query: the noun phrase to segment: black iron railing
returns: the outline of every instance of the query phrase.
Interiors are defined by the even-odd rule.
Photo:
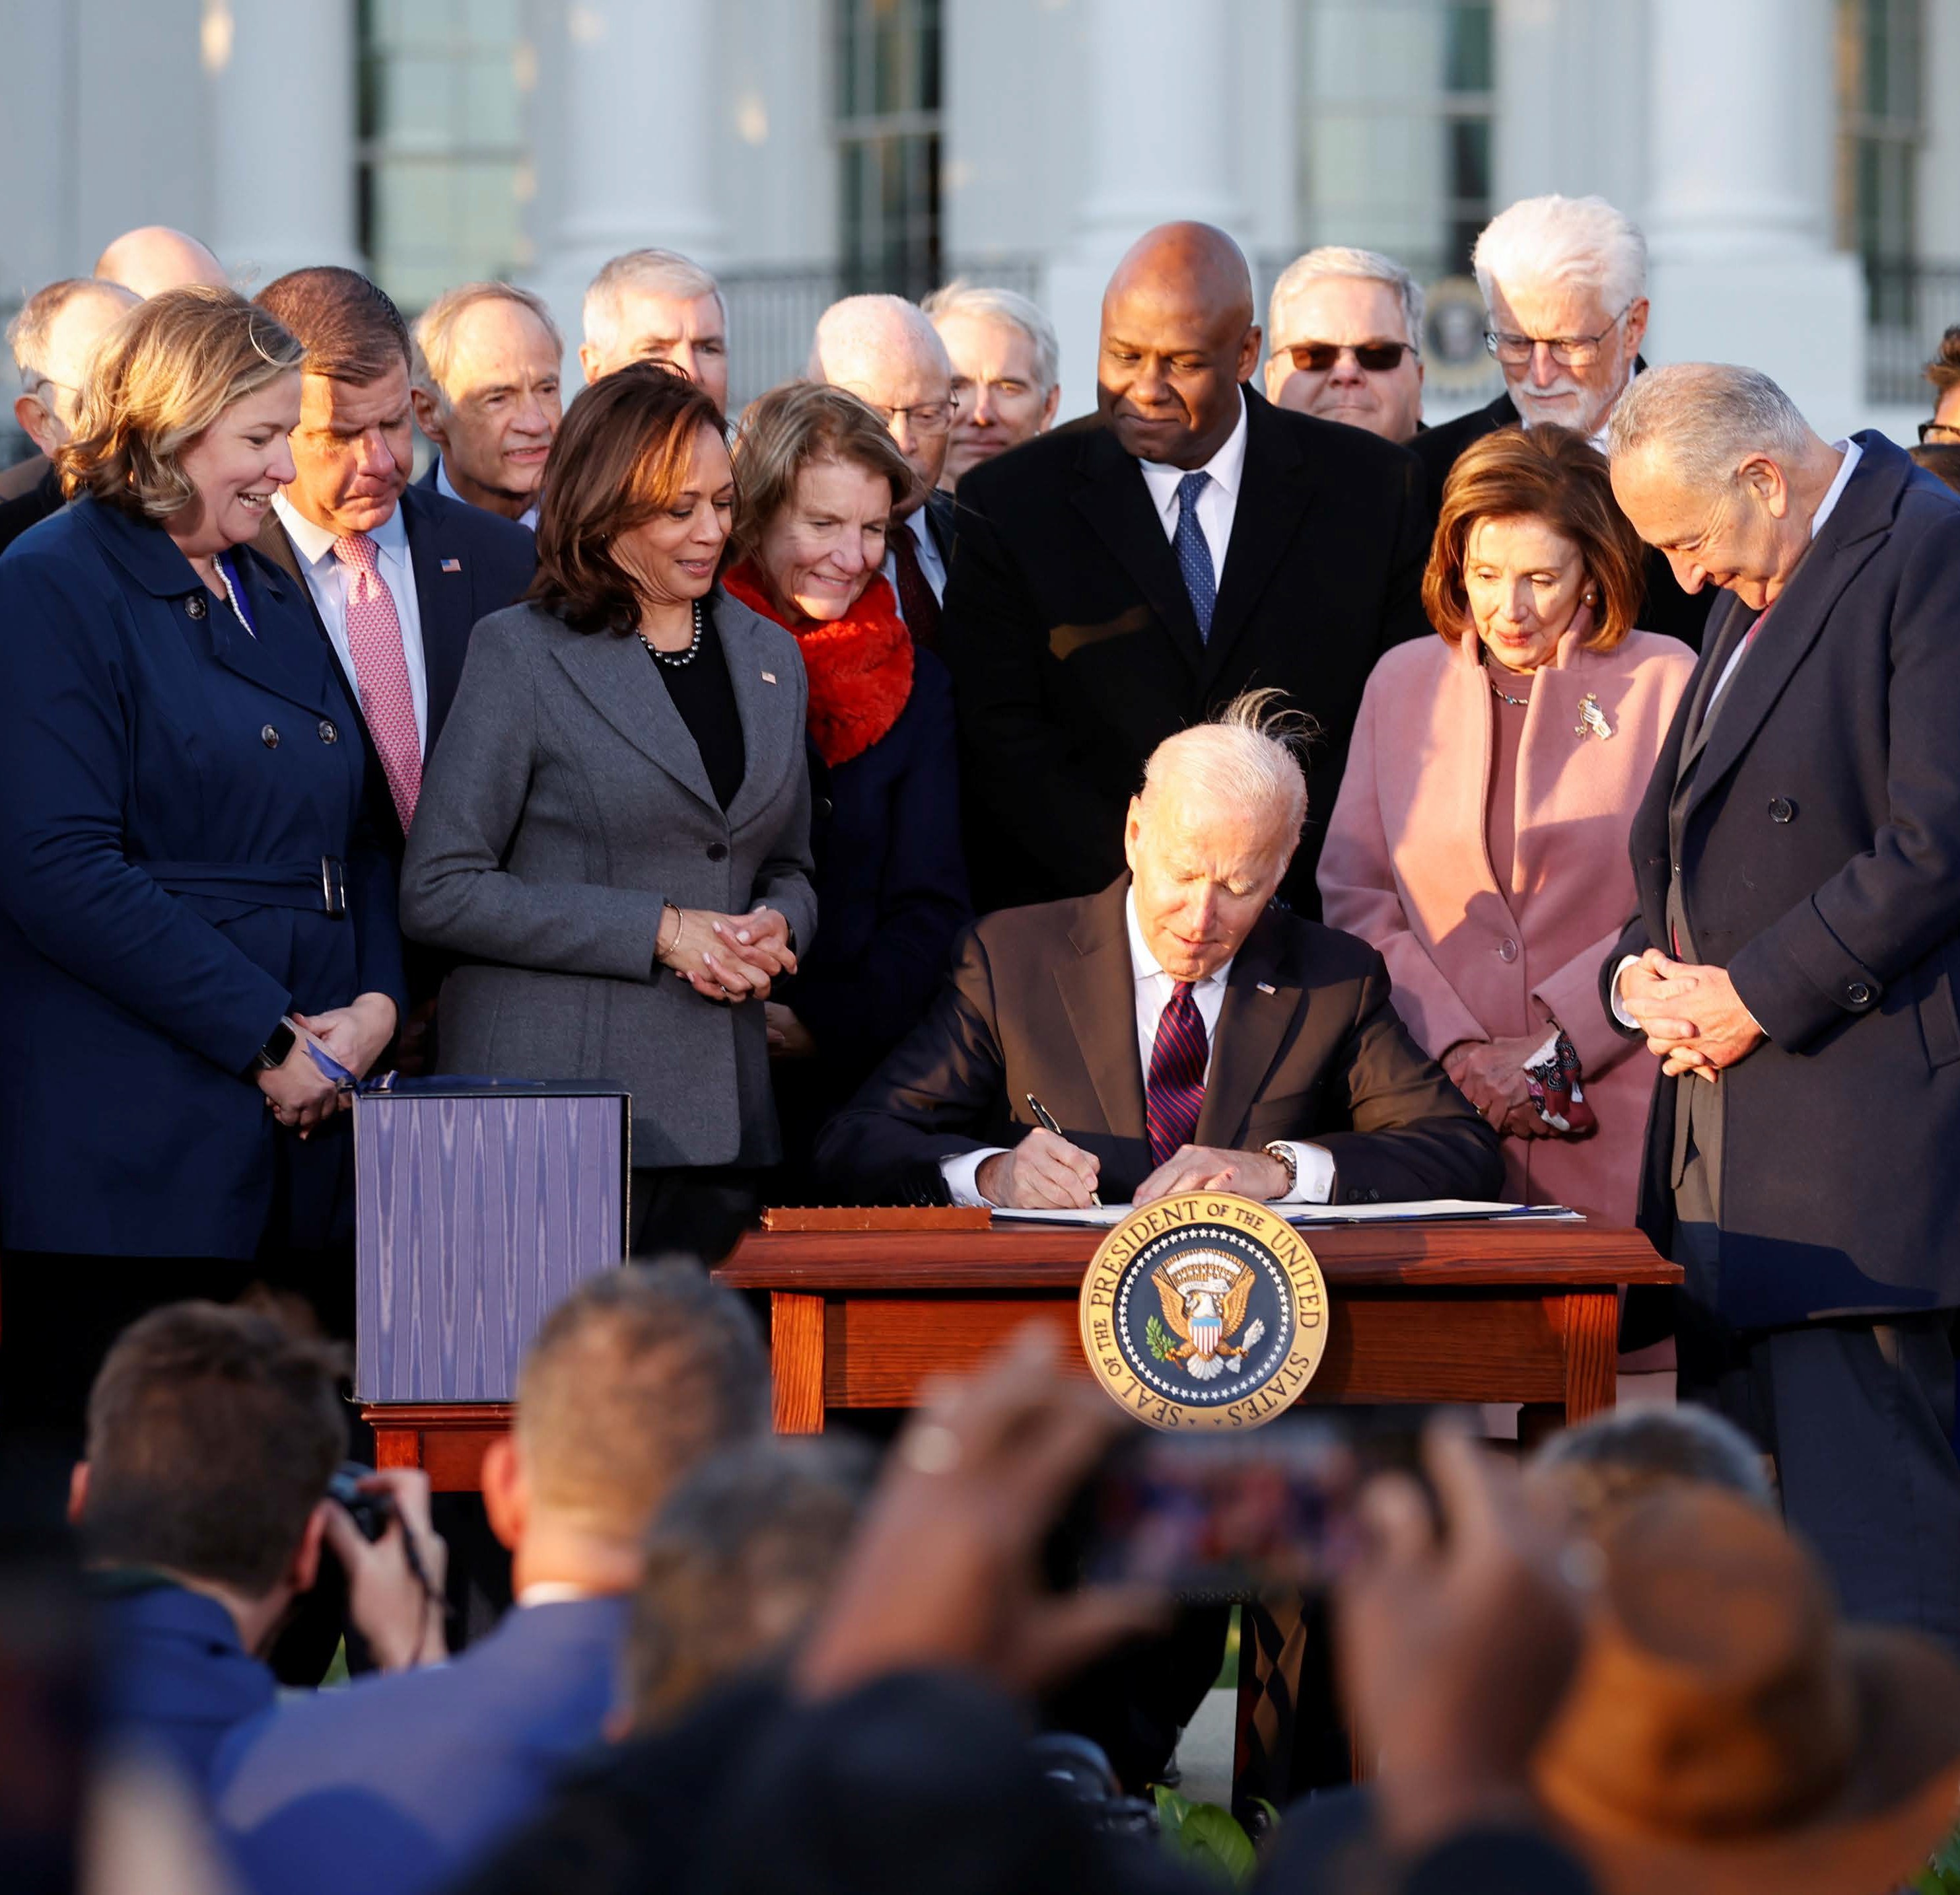
[[[1867,299],[1867,397],[1874,403],[1910,404],[1923,403],[1930,415],[1934,393],[1923,377],[1924,366],[1936,353],[1943,330],[1960,322],[1960,263],[1899,263],[1867,260],[1865,266]]]

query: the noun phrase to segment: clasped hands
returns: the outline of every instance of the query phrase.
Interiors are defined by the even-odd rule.
[[[1651,947],[1616,979],[1615,989],[1621,1007],[1646,1035],[1648,1049],[1662,1059],[1662,1072],[1669,1077],[1690,1072],[1714,1083],[1720,1070],[1740,1061],[1763,1041],[1766,1035],[1739,998],[1726,971],[1719,967],[1680,963]]]
[[[1438,1059],[1449,1077],[1483,1117],[1506,1135],[1529,1139],[1558,1135],[1538,1112],[1526,1078],[1523,1064],[1545,1043],[1545,1031],[1488,1041],[1459,1040],[1445,1049]]]
[[[978,1191],[989,1203],[1001,1208],[1029,1209],[1087,1209],[1098,1187],[1100,1159],[1056,1134],[1036,1128],[1012,1151],[994,1154],[981,1164],[975,1177]],[[1132,1199],[1138,1205],[1182,1193],[1226,1190],[1256,1201],[1268,1202],[1282,1196],[1290,1184],[1286,1167],[1265,1152],[1185,1145],[1141,1181]]]
[[[767,999],[775,977],[797,971],[797,957],[789,945],[789,926],[783,915],[763,905],[740,917],[701,909],[664,909],[656,944],[656,960],[688,983],[697,993],[711,1001],[736,1005],[750,998]]]
[[[291,1020],[357,1079],[364,1077],[395,1034],[397,1018],[396,1003],[384,993],[371,992],[360,995],[348,1005],[310,1015],[294,1012]],[[298,1130],[303,1139],[339,1108],[342,1097],[336,1081],[323,1073],[313,1059],[304,1037],[297,1036],[291,1051],[278,1067],[256,1074],[256,1082],[278,1123]]]

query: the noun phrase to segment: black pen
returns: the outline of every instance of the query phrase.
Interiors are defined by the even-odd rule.
[[[1030,1091],[1024,1095],[1029,1107],[1039,1126],[1058,1138],[1065,1136],[1058,1123]],[[1102,1202],[1098,1193],[1092,1190],[1090,1196],[1091,1206],[1102,1209]]]

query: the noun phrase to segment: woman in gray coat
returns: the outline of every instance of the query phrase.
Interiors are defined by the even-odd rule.
[[[588,388],[569,412],[551,451],[537,533],[538,574],[527,602],[487,617],[476,628],[453,707],[428,766],[402,867],[404,932],[463,958],[443,985],[438,1015],[439,1069],[502,1077],[609,1081],[632,1094],[633,1247],[725,1255],[755,1208],[762,1171],[779,1160],[762,1002],[814,933],[803,668],[793,637],[720,590],[735,492],[719,414],[704,393],[665,368],[640,364]]]

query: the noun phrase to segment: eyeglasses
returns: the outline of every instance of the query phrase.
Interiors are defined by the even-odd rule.
[[[1918,424],[1918,439],[1920,444],[1960,443],[1960,423],[1946,423],[1936,421],[1927,421]]]
[[[1405,355],[1419,357],[1419,352],[1414,345],[1399,342],[1372,342],[1352,346],[1322,342],[1309,342],[1281,347],[1276,352],[1290,359],[1297,371],[1324,374],[1334,368],[1344,352],[1351,351],[1360,369],[1370,373],[1387,373],[1399,367]]]
[[[903,416],[921,434],[931,435],[946,431],[959,411],[961,402],[956,392],[947,401],[898,407],[867,400],[867,405],[883,418],[889,427]]]
[[[1600,344],[1617,326],[1631,307],[1631,301],[1596,335],[1589,337],[1538,338],[1486,330],[1484,335],[1486,349],[1507,366],[1523,366],[1531,362],[1535,349],[1541,346],[1548,349],[1554,361],[1565,367],[1582,368],[1591,365],[1599,358]]]

